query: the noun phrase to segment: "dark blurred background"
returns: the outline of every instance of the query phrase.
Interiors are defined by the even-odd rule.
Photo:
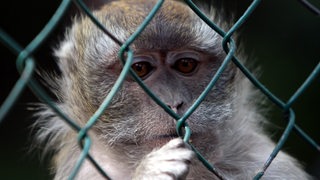
[[[241,45],[250,56],[249,61],[254,61],[255,66],[250,68],[259,67],[261,71],[259,79],[276,95],[286,102],[307,77],[320,60],[320,18],[311,13],[297,1],[287,0],[278,1],[274,0],[262,1],[262,2],[255,12],[240,30],[241,36],[240,40]],[[40,156],[38,152],[27,153],[31,138],[30,126],[34,120],[27,108],[27,103],[39,101],[27,88],[0,127],[0,179],[11,179],[15,180],[22,179],[51,179],[46,160],[40,164]],[[0,4],[0,26],[18,42],[23,46],[27,45],[37,34],[51,17],[61,1],[53,1],[33,0],[31,1],[5,1]],[[298,100],[293,106],[295,111],[297,124],[319,143],[320,141],[320,114],[320,80],[319,76],[316,80]],[[293,132],[283,148],[302,162],[309,172],[320,179],[320,153],[313,148]],[[7,48],[0,44],[0,103],[2,103],[19,77],[15,65],[16,56],[10,52]],[[66,18],[44,44],[34,55],[37,62],[43,68],[55,66],[52,56],[52,49],[62,37],[65,25],[70,23],[70,15],[75,11],[70,11]],[[268,118],[275,124],[270,130],[273,139],[277,141],[286,124],[282,117],[282,112],[273,105],[270,105],[271,109]],[[238,14],[242,13],[251,1],[230,1],[230,7],[236,7]],[[320,1],[314,1],[314,4],[320,7]]]

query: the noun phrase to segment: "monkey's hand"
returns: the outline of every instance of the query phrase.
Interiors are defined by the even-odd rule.
[[[187,144],[185,144],[181,138],[177,138],[170,141],[165,145],[161,148],[148,154],[141,162],[138,166],[134,174],[133,178],[134,180],[161,179],[166,180],[181,179],[185,179],[189,171],[189,167],[191,163],[192,158],[194,157],[194,152],[189,148]]]

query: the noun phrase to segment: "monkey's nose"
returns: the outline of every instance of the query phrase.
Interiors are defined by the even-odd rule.
[[[182,101],[181,103],[177,103],[174,105],[167,104],[167,106],[171,109],[173,109],[171,110],[178,114],[179,109],[182,107],[183,103]]]

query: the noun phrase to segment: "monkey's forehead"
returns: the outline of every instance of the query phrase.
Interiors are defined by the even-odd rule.
[[[173,1],[165,1],[163,5],[152,20],[141,34],[137,38],[133,43],[131,49],[142,49],[147,50],[162,49],[167,50],[186,49],[184,48],[199,50],[216,54],[221,52],[221,37],[198,17],[190,8],[181,2]],[[106,4],[98,11],[93,13],[101,23],[113,34],[121,41],[125,42],[129,36],[133,34],[157,2],[153,0],[121,0]],[[101,59],[102,61],[111,57],[116,54],[120,47],[98,28],[94,24],[88,17],[81,17],[73,26],[67,38],[72,45],[75,53],[78,54],[79,59]],[[107,60],[111,63],[112,60]]]
[[[142,33],[138,37],[134,43],[135,48],[142,49],[169,49],[182,47],[187,45],[190,46],[202,47],[216,44],[215,42],[218,38],[217,33],[213,30],[200,19],[188,6],[181,2],[169,0],[171,1],[165,1],[162,6],[153,19]],[[120,1],[115,1],[107,4],[95,13],[97,17],[111,33],[115,34],[120,41],[125,42],[128,37],[133,34],[158,1],[152,0],[122,0]],[[91,22],[89,22],[92,27]]]
[[[155,6],[157,2],[156,0],[121,0],[117,1],[114,1],[110,3],[105,4],[97,13],[98,16],[101,16],[101,20],[106,19],[113,22],[113,24],[118,24],[122,26],[122,27],[126,27],[130,28],[131,26],[135,26],[139,25]],[[177,1],[169,0],[164,2],[160,9],[157,13],[156,17],[160,15],[160,19],[165,19],[169,21],[176,19],[185,20],[189,18],[189,14],[187,14],[191,12],[189,7],[182,3]]]

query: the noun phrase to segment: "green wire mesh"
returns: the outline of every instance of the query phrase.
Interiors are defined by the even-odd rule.
[[[109,32],[108,29],[98,22],[86,5],[80,0],[74,0],[73,3],[77,5],[102,31],[121,47],[118,55],[124,65],[121,73],[110,92],[104,100],[98,109],[92,116],[84,127],[79,126],[59,109],[45,91],[33,77],[33,73],[35,69],[35,61],[32,56],[35,52],[52,32],[64,15],[72,1],[70,0],[63,0],[53,16],[43,29],[25,48],[21,47],[18,43],[0,28],[0,41],[17,56],[16,62],[20,77],[1,106],[0,111],[0,123],[2,123],[8,113],[24,90],[27,85],[38,98],[44,102],[78,133],[78,141],[82,151],[72,173],[70,175],[69,179],[74,179],[85,159],[88,159],[106,179],[110,179],[106,173],[92,157],[89,153],[91,145],[91,140],[87,133],[97,121],[111,102],[113,97],[115,96],[128,73],[132,75],[136,81],[154,101],[166,111],[170,115],[177,120],[177,124],[176,128],[178,135],[182,137],[186,143],[188,143],[192,132],[188,125],[187,120],[190,115],[194,112],[214,86],[217,81],[229,63],[234,63],[261,92],[283,111],[287,125],[276,146],[263,166],[253,179],[260,179],[287,140],[293,130],[317,150],[320,151],[320,146],[299,127],[295,122],[295,114],[292,108],[293,103],[301,96],[320,74],[320,64],[319,62],[305,81],[289,99],[285,103],[271,92],[259,81],[252,74],[235,56],[236,46],[232,36],[247,20],[251,15],[262,0],[254,0],[243,14],[229,30],[225,32],[213,22],[204,15],[191,0],[185,0],[185,3],[206,23],[223,38],[222,46],[227,55],[223,62],[210,82],[203,92],[191,107],[181,117],[174,112],[152,93],[134,72],[130,68],[133,57],[133,52],[130,48],[130,46],[152,19],[155,14],[163,4],[164,0],[159,0],[146,18],[133,34],[124,42],[119,41],[116,37]],[[197,150],[197,149],[190,144],[199,159],[207,169],[221,179],[225,179],[214,165],[209,163]],[[307,1],[301,0],[301,4],[318,16],[320,16],[320,12],[317,8]],[[126,58],[123,57],[126,53]]]

